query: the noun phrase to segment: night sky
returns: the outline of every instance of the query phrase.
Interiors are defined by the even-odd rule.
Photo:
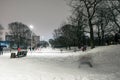
[[[1,23],[3,27],[7,27],[9,23],[14,22],[16,21],[21,22],[29,26],[30,24],[34,25],[34,29],[33,30],[36,34],[40,36],[44,36],[44,39],[47,40],[52,37],[53,30],[58,28],[63,22],[67,20],[67,16],[68,18],[71,13],[70,12],[70,7],[68,6],[66,1],[64,0],[0,0],[0,25]]]

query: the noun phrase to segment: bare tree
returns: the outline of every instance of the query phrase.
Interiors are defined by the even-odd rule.
[[[56,42],[56,44],[57,44],[61,45],[65,47],[69,47],[69,49],[71,45],[75,43],[73,42],[76,40],[72,40],[75,38],[75,34],[74,36],[75,32],[73,32],[74,30],[73,26],[69,24],[65,24],[63,25],[59,28],[54,30],[54,38]]]
[[[73,9],[73,13],[68,20],[69,20],[69,24],[73,25],[74,30],[73,28],[74,32],[75,36],[76,34],[76,42],[78,45],[79,48],[81,44],[86,44],[84,43],[83,42],[83,37],[82,37],[86,31],[85,32],[85,28],[88,28],[86,24],[86,19],[83,14],[82,12],[84,12],[79,10],[80,9],[74,10],[74,7],[72,7]],[[74,41],[75,41],[75,40],[74,39]]]
[[[21,44],[22,45],[27,46],[29,44],[27,43],[28,41],[26,40],[30,39],[30,33],[31,35],[30,30],[26,25],[19,22],[14,22],[9,24],[10,33],[12,36],[13,41],[14,39],[14,44],[16,44],[18,48]]]
[[[70,5],[74,8],[75,12],[77,10],[81,11],[84,16],[85,17],[87,21],[86,20],[88,27],[89,25],[90,33],[90,42],[91,48],[94,48],[95,46],[94,41],[94,37],[93,26],[93,22],[92,22],[94,18],[96,11],[96,9],[99,4],[102,0],[71,0]]]
[[[109,3],[109,10],[111,13],[112,17],[112,21],[115,23],[119,30],[120,32],[120,24],[118,23],[120,23],[119,19],[120,11],[120,0],[115,0],[113,1],[112,0],[108,1]]]
[[[96,23],[97,21],[96,25],[98,29],[97,31],[98,31],[97,35],[98,34],[99,45],[104,45],[105,43],[105,31],[107,30],[105,30],[108,26],[107,25],[109,24],[111,15],[110,16],[109,8],[106,7],[107,4],[105,3],[103,2],[105,1],[101,2],[102,6],[99,6],[96,11],[96,16],[97,14],[96,18],[97,17]]]

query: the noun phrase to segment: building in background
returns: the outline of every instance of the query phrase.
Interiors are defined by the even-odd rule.
[[[9,41],[6,41],[6,37],[5,39],[6,35],[8,35],[9,30],[3,29],[1,30],[0,31],[0,46],[3,47],[9,47],[10,43]]]
[[[9,31],[10,30],[3,29],[1,30],[0,31],[0,41],[5,41],[5,35],[8,35]]]

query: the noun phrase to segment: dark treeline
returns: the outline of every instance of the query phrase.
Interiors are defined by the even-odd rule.
[[[71,8],[72,14],[68,19],[68,23],[63,24],[60,28],[54,30],[53,36],[54,34],[54,39],[50,39],[49,41],[52,46],[55,47],[67,47],[76,46],[81,47],[81,45],[88,45],[92,47],[90,48],[94,48],[96,45],[99,46],[103,45],[116,43],[115,37],[115,33],[116,34],[120,32],[120,23],[119,25],[120,19],[119,21],[120,13],[120,0],[70,0],[68,3],[68,4]]]

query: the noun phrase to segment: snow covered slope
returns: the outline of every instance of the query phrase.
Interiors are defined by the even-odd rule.
[[[98,65],[106,65],[111,64],[112,66],[116,65],[114,66],[120,66],[120,45],[115,46],[117,45],[111,45],[109,46],[99,47],[91,50],[86,53],[90,55],[91,55],[95,64]]]
[[[31,52],[30,51],[26,57],[11,59],[10,58],[10,53],[5,53],[5,54],[0,56],[0,80],[120,80],[120,45],[109,45],[111,46],[106,46],[98,47],[94,49],[85,52],[77,51],[79,52],[74,52],[66,51],[62,53],[57,50],[49,49],[49,48],[38,51]],[[93,66],[92,68],[85,64],[81,64],[81,58],[85,56],[87,56],[91,57]]]

